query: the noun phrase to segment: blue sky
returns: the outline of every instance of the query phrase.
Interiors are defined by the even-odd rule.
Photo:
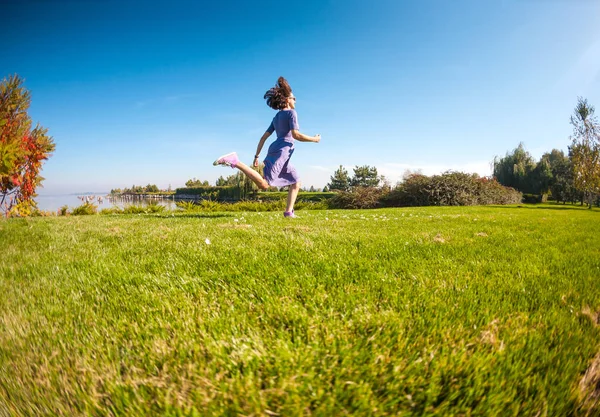
[[[31,118],[49,129],[57,149],[43,167],[44,185],[39,194],[91,191],[96,192],[142,184],[178,187],[193,177],[214,182],[218,176],[232,174],[231,169],[211,166],[217,156],[235,150],[244,161],[251,162],[258,140],[276,113],[267,107],[262,97],[281,74],[288,79],[296,95],[301,132],[322,135],[321,144],[297,143],[293,160],[306,186],[324,187],[337,166],[374,165],[394,183],[408,169],[430,174],[449,169],[490,174],[490,160],[523,143],[536,159],[553,148],[566,150],[571,129],[568,119],[580,95],[600,110],[600,2],[592,0],[532,0],[452,1],[440,0],[248,1],[8,0],[3,7],[1,76],[18,73],[32,94]]]

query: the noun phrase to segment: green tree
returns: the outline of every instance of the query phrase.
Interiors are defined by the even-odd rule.
[[[377,187],[381,180],[378,175],[377,168],[365,165],[363,166],[355,166],[354,171],[354,175],[349,184],[353,187]]]
[[[145,188],[145,192],[154,192],[156,193],[160,191],[156,184],[148,184]]]
[[[28,114],[30,103],[30,94],[22,85],[22,81],[16,74],[3,80],[0,84],[0,211],[7,217],[12,215],[27,216],[37,207],[33,198],[37,195],[36,190],[43,180],[40,172],[43,161],[47,159],[56,148],[51,137],[47,135],[47,130],[38,124],[33,129],[31,119]]]
[[[573,134],[570,138],[571,140],[570,153],[573,171],[573,179],[575,188],[582,192],[584,196],[583,199],[588,204],[588,208],[592,207],[594,195],[600,191],[600,126],[594,114],[595,108],[588,103],[586,99],[579,97],[574,113],[571,117],[570,122],[573,127]]]
[[[534,179],[533,172],[536,168],[536,164],[532,156],[525,149],[523,143],[520,143],[511,153],[507,153],[504,158],[495,157],[493,163],[493,175],[500,184],[506,186],[514,188],[522,192],[529,193],[534,193],[538,191]]]
[[[561,150],[554,149],[548,154],[548,160],[549,160],[552,173],[552,178],[550,186],[550,190],[554,199],[558,202],[573,202],[577,199],[578,193],[574,186],[573,179],[573,170],[570,158],[564,154]]]
[[[330,178],[330,183],[326,187],[330,190],[334,191],[336,190],[343,191],[347,191],[350,186],[350,179],[347,170],[344,169],[342,165],[334,172],[334,174]]]
[[[540,159],[537,163],[534,169],[530,172],[528,180],[532,192],[536,194],[548,194],[550,187],[552,183],[553,177],[549,155],[550,154],[546,153]]]
[[[202,181],[196,178],[192,178],[185,183],[186,187],[190,188],[199,187],[206,187],[210,186],[209,182],[205,180],[206,181]]]

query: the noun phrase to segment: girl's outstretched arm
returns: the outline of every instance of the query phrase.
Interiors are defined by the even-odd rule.
[[[299,141],[304,142],[312,142],[316,143],[320,142],[321,135],[319,134],[312,136],[305,135],[301,133],[297,130],[292,130],[292,134],[293,138]]]

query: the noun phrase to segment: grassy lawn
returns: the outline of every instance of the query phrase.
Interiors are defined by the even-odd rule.
[[[0,416],[87,415],[166,416],[245,415],[340,415],[465,416],[474,415],[563,416],[583,414],[581,379],[600,348],[600,210],[545,205],[517,207],[442,207],[344,211],[299,211],[300,219],[283,219],[281,213],[242,213],[119,215],[11,219],[0,223]]]

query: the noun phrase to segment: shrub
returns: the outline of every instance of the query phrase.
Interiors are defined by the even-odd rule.
[[[264,201],[244,200],[233,203],[219,202],[204,200],[197,203],[189,202],[178,202],[177,206],[181,209],[188,212],[257,212],[284,211],[286,204],[286,199],[280,199],[269,201]],[[329,207],[323,202],[298,201],[295,206],[296,209],[326,209]]]
[[[318,202],[325,201],[337,195],[333,192],[306,192],[300,191],[297,197],[298,202],[304,201],[313,202]],[[284,191],[282,192],[261,192],[256,195],[256,199],[261,201],[270,200],[275,200],[286,199],[288,193]]]
[[[143,205],[128,205],[122,208],[116,207],[105,208],[100,211],[100,214],[104,215],[119,214],[142,214],[157,213],[161,213],[165,210],[165,206],[154,203],[151,204]]]
[[[327,201],[327,203],[330,208],[360,209],[367,209],[381,207],[383,198],[385,193],[382,189],[374,187],[354,187],[350,192],[344,191],[338,193],[332,198]]]
[[[49,211],[40,210],[36,207],[37,208],[33,208],[30,215],[32,216],[30,217],[47,217],[52,216],[56,213]]]
[[[522,200],[522,193],[513,188],[504,186],[494,179],[484,178],[486,177],[477,179],[479,185],[478,205],[484,205],[497,204],[501,205],[512,204],[519,204]]]
[[[534,194],[523,194],[522,201],[524,203],[533,204],[544,203],[548,201],[548,194],[540,194],[542,195]]]
[[[442,174],[429,177],[421,174],[414,174],[406,178],[404,182],[389,192],[385,189],[371,187],[367,188],[356,188],[349,192],[340,192],[329,201],[329,207],[334,208],[345,208],[349,209],[362,208],[391,207],[418,206],[455,206],[501,204],[517,204],[521,202],[522,194],[514,189],[502,186],[495,179],[481,178],[476,174],[470,174],[458,172],[446,172]]]
[[[75,208],[74,208],[71,214],[74,215],[92,215],[97,213],[97,206],[91,203],[87,202]]]
[[[384,205],[391,206],[460,205],[516,204],[521,202],[521,193],[511,188],[502,186],[495,179],[482,178],[475,174],[469,174],[458,172],[445,172],[445,173],[429,177],[419,174],[411,175],[398,187],[389,193],[384,199]]]
[[[64,205],[58,209],[57,214],[60,216],[65,216],[69,215],[68,206],[69,205]]]
[[[541,196],[540,196],[536,194],[530,194],[524,193],[526,194],[523,194],[522,202],[524,203],[531,204],[537,204],[542,202],[541,200]]]
[[[176,188],[175,196],[188,195],[193,195],[203,199],[217,200],[221,201],[228,200],[237,200],[241,198],[241,187],[235,186],[209,186],[205,187]]]

